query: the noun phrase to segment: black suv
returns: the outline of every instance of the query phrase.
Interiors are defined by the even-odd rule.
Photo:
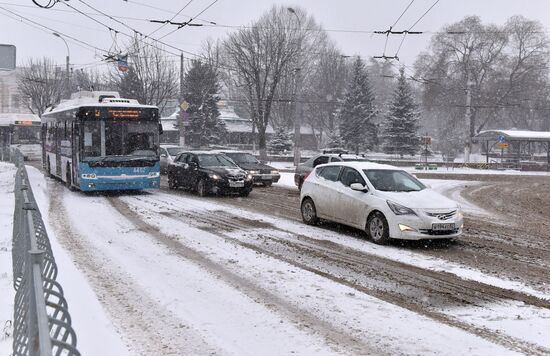
[[[247,152],[229,151],[220,151],[230,158],[241,168],[253,176],[254,183],[259,183],[268,186],[278,182],[280,178],[280,174],[278,170],[257,160],[255,156]]]
[[[168,183],[170,189],[175,189],[182,186],[184,189],[195,190],[201,197],[211,193],[218,194],[237,193],[241,196],[248,196],[252,190],[253,184],[253,180],[252,176],[237,166],[223,154],[219,153],[193,151],[193,152],[181,152],[168,167]]]

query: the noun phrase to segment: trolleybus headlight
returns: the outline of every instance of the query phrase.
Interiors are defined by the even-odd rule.
[[[148,176],[149,178],[153,178],[160,177],[160,172],[149,172]]]
[[[89,174],[83,174],[80,176],[84,179],[95,179],[97,178],[95,173],[91,173]]]

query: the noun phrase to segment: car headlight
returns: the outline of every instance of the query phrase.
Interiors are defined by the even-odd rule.
[[[257,170],[251,170],[247,172],[252,175],[258,174],[261,172]]]
[[[95,179],[97,178],[95,173],[91,173],[89,174],[83,174],[80,176],[84,179]]]
[[[211,174],[209,175],[211,179],[217,180],[221,179],[221,176],[216,174]]]
[[[148,175],[149,179],[150,178],[160,177],[160,172],[149,172]]]
[[[271,173],[273,175],[278,175],[279,173],[279,171],[277,170],[272,170]]]
[[[253,179],[253,175],[249,173],[248,175],[247,173],[246,179],[248,180],[252,180]]]
[[[402,205],[390,201],[386,201],[391,210],[397,215],[416,215],[416,213],[411,209]]]

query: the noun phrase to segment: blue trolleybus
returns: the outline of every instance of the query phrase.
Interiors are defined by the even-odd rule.
[[[135,100],[120,98],[117,92],[80,92],[72,95],[71,99],[63,101],[56,107],[45,112],[42,117],[43,166],[47,174],[59,178],[70,188],[75,188],[86,191],[121,190],[132,190],[148,188],[160,188],[159,137],[161,129],[158,108],[154,106],[141,105]]]

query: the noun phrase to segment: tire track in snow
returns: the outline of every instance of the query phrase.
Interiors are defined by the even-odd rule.
[[[387,354],[387,351],[381,349],[377,346],[355,337],[328,322],[309,312],[260,287],[253,282],[228,270],[221,265],[211,260],[199,252],[183,245],[174,238],[161,232],[157,227],[146,222],[124,202],[117,198],[109,197],[108,201],[117,211],[135,225],[137,229],[152,236],[155,240],[169,248],[173,252],[186,259],[193,262],[202,268],[219,277],[224,281],[233,286],[254,300],[260,302],[272,310],[278,313],[299,327],[324,338],[331,347],[338,353],[352,354],[362,354],[366,352],[374,354]]]
[[[168,195],[145,195],[129,197],[146,203],[138,205],[143,208],[150,204],[170,210],[170,213],[159,213],[171,218],[176,222],[182,222],[210,232],[214,231],[221,237],[231,242],[285,262],[380,299],[403,307],[449,325],[459,328],[511,349],[526,353],[544,355],[550,352],[548,349],[514,337],[468,323],[445,314],[441,311],[425,305],[423,299],[436,299],[440,297],[450,305],[482,305],[488,302],[497,302],[505,300],[515,300],[543,308],[550,308],[550,302],[512,291],[495,287],[474,281],[464,280],[448,273],[430,271],[346,248],[334,243],[324,246],[327,242],[308,236],[298,235],[286,230],[271,226],[269,228],[289,234],[291,239],[282,239],[280,235],[271,235],[267,230],[261,234],[263,238],[269,240],[271,244],[255,244],[233,237],[232,232],[246,231],[263,227],[258,221],[250,220],[222,211],[206,211],[199,208],[194,211],[192,204],[193,199],[182,200]],[[380,285],[361,284],[362,276],[367,273],[370,278],[379,278]],[[349,273],[345,277],[330,270],[335,266],[340,266]],[[401,294],[394,286],[413,288],[413,292]],[[149,209],[149,213],[158,214],[154,209]],[[312,260],[308,261],[308,255]]]
[[[103,306],[110,315],[116,326],[130,350],[140,355],[182,355],[182,353],[202,355],[215,354],[217,351],[201,339],[200,335],[190,332],[190,328],[177,319],[173,317],[169,311],[163,308],[155,301],[150,298],[122,271],[109,268],[110,262],[82,236],[72,228],[68,218],[67,208],[63,202],[63,194],[81,194],[67,191],[64,187],[57,182],[48,182],[50,204],[49,208],[50,224],[54,229],[59,242],[72,257],[75,264],[88,279]]]

